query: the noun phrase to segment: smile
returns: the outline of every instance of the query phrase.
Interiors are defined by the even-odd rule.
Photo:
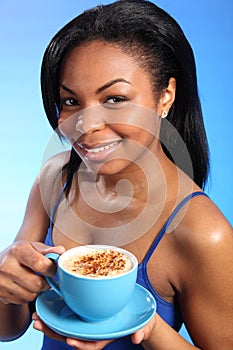
[[[115,152],[122,143],[122,140],[116,140],[118,141],[113,141],[107,144],[106,143],[102,145],[99,144],[92,147],[87,145],[78,143],[79,149],[80,154],[81,158],[91,161],[98,162],[108,161],[110,155]]]
[[[102,152],[111,148],[112,147],[113,147],[119,142],[114,142],[112,143],[104,146],[93,148],[84,148],[87,153],[97,153]]]

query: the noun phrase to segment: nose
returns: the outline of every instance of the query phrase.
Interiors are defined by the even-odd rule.
[[[102,114],[98,109],[96,110],[92,108],[91,109],[83,111],[78,115],[76,125],[75,127],[77,132],[79,132],[82,134],[89,134],[93,132],[102,130],[105,126],[104,118]]]

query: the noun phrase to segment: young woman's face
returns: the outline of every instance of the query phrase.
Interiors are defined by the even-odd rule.
[[[130,56],[117,46],[102,42],[91,42],[75,48],[69,53],[65,61],[61,75],[60,84],[60,103],[59,128],[62,134],[69,139],[75,149],[90,170],[103,174],[112,174],[120,172],[138,162],[140,158],[145,157],[149,150],[155,153],[159,143],[157,139],[160,121],[157,116],[160,112],[156,103],[154,94],[148,73],[135,62]]]

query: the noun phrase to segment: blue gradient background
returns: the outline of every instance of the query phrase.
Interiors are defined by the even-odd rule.
[[[1,106],[0,110],[1,126],[0,148],[1,156],[1,189],[0,214],[1,218],[0,251],[12,242],[21,224],[29,192],[34,179],[40,168],[44,151],[52,132],[44,114],[40,93],[39,78],[42,55],[51,37],[68,21],[81,11],[97,4],[95,0],[80,1],[76,0],[48,0],[32,1],[26,0],[16,1],[0,0],[0,94]],[[232,179],[233,168],[232,161],[233,139],[232,107],[233,51],[232,45],[233,29],[233,0],[224,0],[220,2],[215,0],[176,1],[159,0],[154,2],[170,13],[180,24],[192,45],[196,59],[200,97],[202,102],[205,122],[211,151],[211,177],[206,190],[231,223],[233,222],[232,204],[233,200]],[[21,339],[8,343],[0,343],[0,349],[25,350],[39,349],[42,335],[31,328]],[[183,328],[181,333],[188,337]],[[98,1],[105,4],[111,1]]]

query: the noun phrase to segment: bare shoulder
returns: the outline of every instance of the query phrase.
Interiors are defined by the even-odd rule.
[[[184,245],[188,248],[192,248],[192,251],[200,250],[200,253],[203,249],[206,253],[206,248],[212,248],[216,249],[217,247],[226,244],[230,244],[232,247],[233,241],[233,230],[231,225],[224,216],[218,207],[211,200],[211,199],[205,196],[197,196],[191,200],[181,214],[180,223],[175,231],[175,236],[179,243]]]
[[[198,196],[191,199],[187,206],[183,211],[180,221],[172,234],[176,256],[178,260],[180,274],[178,283],[180,287],[186,285],[186,287],[192,283],[196,283],[202,279],[204,283],[213,283],[216,276],[221,276],[220,280],[224,274],[233,274],[233,266],[232,262],[233,250],[233,230],[231,225],[224,216],[220,210],[211,199],[205,196]],[[191,275],[196,276],[198,271],[198,278],[190,278]]]
[[[64,166],[69,160],[70,155],[70,151],[66,151],[55,155],[50,158],[43,164],[39,175],[42,180],[43,180],[44,177],[48,178],[48,176],[53,178],[57,175],[56,174],[60,172]]]

